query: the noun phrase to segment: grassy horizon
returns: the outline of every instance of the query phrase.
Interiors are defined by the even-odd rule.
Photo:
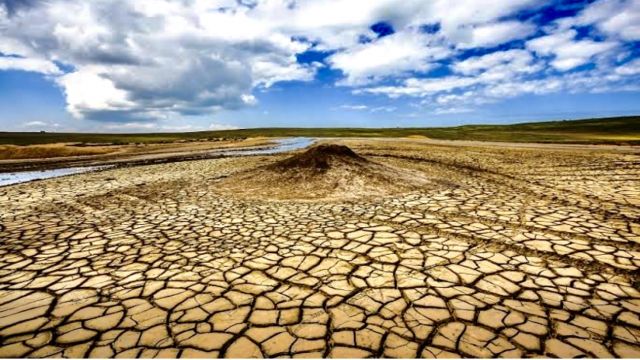
[[[146,133],[122,134],[106,133],[0,132],[0,145],[30,145],[56,143],[90,143],[113,144],[142,143],[155,143],[212,139],[217,138],[278,137],[425,137],[434,139],[521,142],[559,143],[625,144],[640,145],[640,116],[615,117],[523,123],[504,125],[466,125],[450,127],[411,128],[262,128],[174,133]]]

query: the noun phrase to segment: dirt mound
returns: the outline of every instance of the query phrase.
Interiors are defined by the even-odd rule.
[[[355,198],[365,196],[380,196],[398,192],[415,190],[429,182],[422,173],[393,167],[381,164],[362,157],[345,145],[316,145],[304,152],[270,164],[235,174],[217,183],[216,190],[224,194],[246,198],[273,199],[297,199],[304,200],[325,199],[330,200]]]
[[[366,159],[358,155],[347,146],[341,145],[328,144],[315,146],[305,152],[267,166],[266,169],[277,170],[290,170],[305,169],[322,172],[328,170],[333,165],[337,165],[341,163],[345,163],[354,165],[368,162]]]

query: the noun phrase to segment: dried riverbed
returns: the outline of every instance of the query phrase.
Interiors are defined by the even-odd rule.
[[[361,156],[385,166],[422,172],[429,181],[418,190],[384,196],[310,201],[247,199],[222,192],[222,180],[238,172],[274,163],[288,155],[223,158],[114,169],[0,188],[0,357],[274,357],[278,356],[345,357],[524,357],[535,356],[640,357],[640,221],[640,154],[633,150],[538,147],[530,148],[436,145],[418,141],[343,140]]]

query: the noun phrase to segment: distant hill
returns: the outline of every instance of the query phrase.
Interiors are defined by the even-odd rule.
[[[152,143],[227,138],[264,137],[289,137],[293,136],[316,137],[425,137],[437,139],[491,141],[562,143],[625,144],[640,145],[640,116],[605,118],[525,123],[506,125],[468,125],[452,127],[417,128],[263,128],[179,133],[119,134],[58,133],[22,132],[0,132],[0,144],[29,145],[63,142],[124,144],[129,143]]]

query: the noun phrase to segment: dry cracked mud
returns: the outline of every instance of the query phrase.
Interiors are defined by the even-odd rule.
[[[366,159],[388,167],[421,173],[428,179],[419,189],[393,194],[326,201],[249,199],[224,192],[224,179],[283,160],[287,155],[206,160],[116,169],[0,188],[0,357],[534,357],[640,357],[640,152],[615,150],[441,146],[418,141],[345,140],[348,145]]]

